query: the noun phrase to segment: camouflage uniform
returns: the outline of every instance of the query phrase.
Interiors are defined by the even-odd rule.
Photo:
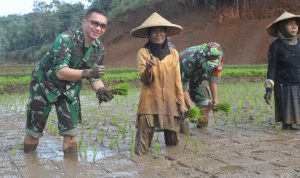
[[[196,46],[191,47],[186,49],[180,53],[180,63],[181,73],[182,79],[183,91],[189,91],[190,96],[192,101],[199,107],[203,110],[203,117],[198,119],[200,123],[201,119],[207,124],[208,120],[209,106],[208,105],[211,100],[210,91],[208,83],[220,83],[220,77],[222,69],[223,61],[223,54],[219,44],[210,42],[212,43],[206,43]],[[212,60],[208,58],[212,55],[220,56]]]
[[[81,29],[74,32],[68,31],[63,33],[57,37],[51,48],[43,58],[41,59],[32,72],[30,86],[30,95],[27,110],[27,117],[26,130],[27,134],[37,138],[41,137],[43,134],[43,130],[52,107],[55,106],[58,118],[58,127],[61,135],[77,136],[77,122],[81,117],[80,100],[79,95],[82,85],[81,80],[77,81],[69,81],[59,80],[56,75],[57,71],[64,67],[67,67],[75,69],[90,69],[94,64],[102,65],[104,56],[104,48],[98,39],[88,48],[85,47],[84,41],[84,35]],[[91,83],[102,79],[98,78],[88,79]]]

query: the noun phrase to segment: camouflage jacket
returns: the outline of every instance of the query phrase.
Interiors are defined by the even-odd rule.
[[[102,44],[97,40],[86,49],[84,42],[84,34],[81,29],[74,32],[68,31],[63,33],[58,36],[49,51],[43,57],[38,63],[32,73],[31,84],[31,90],[34,90],[34,92],[41,94],[50,102],[55,102],[61,95],[65,95],[70,101],[74,101],[78,99],[82,84],[81,80],[77,81],[69,81],[59,80],[56,75],[57,71],[64,67],[68,67],[74,69],[87,69],[91,68],[94,64],[103,65],[104,53],[104,49]],[[94,78],[89,80],[92,82],[102,79],[99,78]]]
[[[188,48],[184,50],[180,53],[180,63],[181,75],[182,79],[183,91],[188,91],[190,86],[195,87],[201,85],[204,80],[209,80],[207,81],[212,82],[219,83],[223,64],[224,60],[223,57],[223,53],[220,57],[220,62],[217,67],[213,68],[214,69],[207,67],[206,66],[202,64],[205,63],[206,59],[205,58],[205,53],[207,49],[207,45],[206,44],[202,44],[202,45],[195,46]]]

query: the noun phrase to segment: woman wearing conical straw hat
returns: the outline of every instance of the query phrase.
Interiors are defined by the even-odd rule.
[[[300,125],[300,42],[296,35],[299,33],[300,16],[292,14],[288,12],[285,12],[267,27],[267,32],[272,36],[278,38],[270,45],[268,53],[268,68],[267,79],[265,83],[266,93],[264,98],[267,104],[271,104],[272,92],[274,90],[275,102],[275,120],[282,123],[282,130],[294,130],[292,124]]]
[[[150,148],[154,133],[155,130],[160,131],[164,131],[165,142],[167,146],[176,146],[178,143],[178,136],[180,128],[179,119],[179,114],[184,112],[184,103],[182,86],[180,74],[179,59],[179,55],[177,51],[168,45],[167,36],[175,35],[181,32],[182,28],[181,26],[171,23],[155,12],[145,20],[143,24],[131,30],[131,35],[136,37],[148,39],[147,43],[138,51],[137,56],[138,68],[141,79],[141,91],[137,114],[137,127],[135,152],[140,155],[146,153]]]

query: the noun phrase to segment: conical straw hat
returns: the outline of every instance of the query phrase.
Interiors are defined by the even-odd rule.
[[[167,28],[167,36],[170,36],[175,35],[181,32],[182,31],[182,27],[178,25],[174,24],[173,24],[158,14],[159,13],[154,12],[151,16],[146,19],[141,25],[131,30],[130,34],[133,36],[141,38],[146,38],[148,37],[147,28],[152,27],[163,26]]]
[[[277,24],[281,21],[288,19],[295,18],[300,22],[300,15],[296,15],[288,12],[285,12],[280,16],[273,22],[267,26],[267,32],[272,36],[277,37]],[[299,29],[298,32],[299,33],[300,33]]]

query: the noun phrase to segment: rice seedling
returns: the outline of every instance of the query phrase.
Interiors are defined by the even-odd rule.
[[[9,154],[13,156],[15,156],[17,152],[18,149],[19,151],[20,145],[21,147],[20,143],[16,143],[16,145],[15,143],[13,147],[9,152]]]
[[[85,142],[84,145],[83,150],[84,148],[84,157],[87,158],[88,148],[88,142]]]
[[[186,148],[189,142],[191,137],[190,133],[188,133],[185,139],[185,143],[184,148]]]
[[[103,144],[104,138],[104,129],[100,129],[98,133],[97,134],[97,139],[98,143]]]
[[[130,144],[130,149],[131,157],[135,156],[134,155],[135,149],[135,144],[133,143]]]
[[[195,148],[195,152],[196,154],[199,153],[200,149],[200,140],[199,142],[198,138],[196,138],[193,140],[193,144]]]
[[[231,105],[228,103],[220,103],[218,104],[216,109],[222,111],[223,111],[228,114],[231,110]]]
[[[83,138],[81,136],[80,138],[78,146],[78,148],[80,151],[83,143]]]
[[[134,143],[135,135],[134,129],[131,129],[130,133],[131,139],[131,143]]]
[[[194,107],[192,107],[185,113],[185,117],[188,117],[191,122],[194,122],[198,120],[198,118],[200,118],[202,114],[201,108],[200,110],[198,107],[192,106]]]
[[[122,137],[124,140],[126,136],[126,125],[125,123],[123,127],[121,127]]]
[[[94,163],[97,155],[97,148],[95,146],[93,149],[93,161]]]
[[[154,146],[156,156],[159,156],[160,154],[160,149],[161,151],[160,144],[159,143],[155,143]]]
[[[127,96],[128,94],[129,84],[125,82],[121,83],[111,87],[111,90],[112,94],[116,95]]]
[[[92,133],[94,130],[95,125],[92,125],[89,129],[89,137],[91,137]]]

